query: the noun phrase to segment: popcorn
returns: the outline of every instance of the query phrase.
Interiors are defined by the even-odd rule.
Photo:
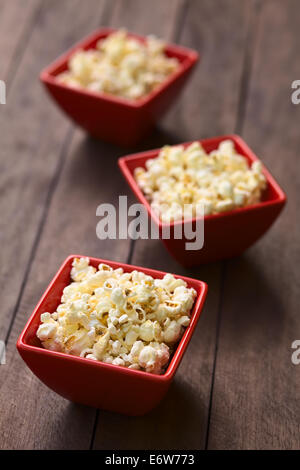
[[[50,339],[54,337],[57,330],[57,326],[53,323],[50,323],[46,322],[48,323],[43,323],[39,328],[39,337],[41,341],[44,341]]]
[[[155,373],[159,374],[164,365],[168,362],[169,358],[169,349],[166,345],[162,343],[161,345],[150,345],[143,347],[139,355],[139,363],[140,367],[146,370],[146,372]]]
[[[45,348],[115,365],[156,374],[162,374],[166,368],[175,345],[190,322],[190,314],[197,292],[192,288],[188,288],[184,280],[175,278],[170,274],[166,274],[163,279],[155,279],[136,270],[125,274],[121,268],[114,269],[105,264],[100,264],[97,269],[90,265],[88,258],[76,258],[73,262],[71,273],[71,282],[63,291],[61,303],[53,313],[46,312],[41,314],[41,323],[36,333]]]
[[[244,207],[259,202],[263,191],[266,187],[266,179],[263,173],[263,168],[260,161],[254,161],[250,168],[246,158],[236,152],[233,140],[224,140],[219,145],[218,149],[207,154],[199,142],[194,142],[185,148],[181,145],[171,147],[167,146],[162,148],[157,158],[146,160],[145,169],[139,167],[135,169],[135,178],[139,186],[151,203],[153,209],[160,217],[163,222],[169,222],[182,219],[183,216],[196,217],[199,213],[198,209],[199,205],[204,205],[204,215],[214,214],[228,211],[240,207]]]
[[[169,325],[168,325],[164,331],[163,336],[165,343],[176,343],[181,335],[181,324],[174,320],[172,320]]]
[[[110,34],[107,38],[99,40],[95,49],[85,51],[81,50],[74,53],[70,59],[68,65],[69,70],[58,75],[57,78],[60,82],[75,88],[85,88],[95,92],[101,92],[111,94],[133,100],[140,98],[148,94],[160,84],[179,67],[178,59],[168,57],[164,52],[165,45],[163,41],[157,39],[152,36],[147,37],[145,43],[129,36],[126,30],[122,29]]]

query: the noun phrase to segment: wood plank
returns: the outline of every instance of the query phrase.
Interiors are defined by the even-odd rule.
[[[1,263],[0,280],[3,290],[6,294],[2,300],[3,306],[0,315],[0,338],[5,340],[18,302],[18,295],[34,250],[38,231],[38,225],[42,223],[45,205],[53,190],[53,186],[60,171],[61,153],[70,128],[69,122],[49,99],[38,80],[39,73],[42,68],[84,35],[89,33],[97,24],[96,10],[99,22],[100,12],[105,3],[92,0],[89,9],[82,9],[81,14],[66,31],[64,21],[57,21],[57,17],[69,18],[81,2],[63,1],[44,2],[39,15],[37,25],[33,32],[26,52],[21,61],[19,69],[11,88],[8,103],[0,107],[0,118],[1,140],[0,161],[1,175],[0,188],[1,194],[6,196],[0,199],[1,219],[0,223],[1,243],[7,248],[1,252]],[[12,264],[15,270],[9,276],[8,272]]]
[[[21,0],[16,0],[12,1],[6,0],[2,0],[1,4],[0,27],[0,79],[5,80],[8,90],[11,80],[13,79],[15,70],[19,62],[21,56],[26,47],[29,36],[36,20],[36,16],[39,10],[41,4],[41,0],[29,0],[25,3]],[[20,21],[20,17],[22,17],[22,21]]]
[[[71,165],[71,173],[63,179],[65,185],[62,193],[58,192],[59,198],[57,210],[50,219],[50,225],[44,225],[55,189],[60,179],[70,135],[71,124],[50,101],[37,80],[40,69],[82,37],[98,26],[101,18],[107,14],[106,1],[90,0],[87,7],[83,7],[81,0],[63,1],[53,0],[44,4],[11,90],[11,98],[4,114],[0,116],[0,127],[3,132],[1,160],[2,179],[1,191],[6,197],[1,199],[1,232],[6,249],[2,251],[1,280],[5,296],[1,313],[1,334],[5,334],[12,311],[16,307],[17,318],[7,347],[7,364],[0,368],[1,448],[29,449],[40,448],[88,448],[94,421],[94,410],[73,405],[47,390],[28,370],[16,352],[15,341],[31,311],[65,254],[76,248],[70,241],[75,240],[79,231],[84,239],[82,228],[85,208],[80,202],[90,203],[88,188],[96,192],[101,186],[96,178],[101,169],[95,151],[90,151],[86,159],[82,158],[85,148],[80,147]],[[40,238],[44,226],[45,241],[35,264],[31,267]],[[25,286],[29,270],[31,275],[24,297],[17,298],[21,285]],[[69,231],[67,223],[72,217],[72,210],[77,217]],[[80,15],[74,15],[74,10],[80,11]],[[73,188],[77,189],[74,200]],[[89,174],[90,167],[95,171]],[[66,230],[68,238],[63,237]],[[95,217],[95,206],[92,211]]]
[[[300,370],[291,363],[292,343],[300,335],[299,302],[299,265],[300,261],[298,208],[300,203],[299,188],[300,182],[298,153],[300,142],[299,129],[300,107],[292,104],[290,98],[292,81],[300,77],[300,64],[296,59],[298,52],[298,36],[300,16],[299,3],[295,0],[284,1],[263,1],[255,38],[255,52],[243,133],[244,137],[262,159],[286,191],[289,199],[286,209],[267,235],[244,255],[228,264],[217,360],[209,440],[209,449],[300,449],[300,427],[299,423],[300,409]]]
[[[131,418],[101,412],[93,448],[112,449],[202,449],[205,445],[212,376],[216,344],[216,334],[222,275],[222,264],[217,263],[190,270],[183,269],[167,253],[160,241],[148,240],[136,242],[132,263],[138,265],[147,266],[201,279],[209,284],[208,300],[204,312],[189,348],[183,360],[170,391],[158,408],[145,417]],[[203,57],[201,62],[183,94],[174,108],[166,118],[152,141],[153,147],[216,135],[233,131],[236,124],[236,117],[239,105],[239,87],[242,74],[243,62],[249,7],[248,2],[209,0],[200,2],[190,2],[184,14],[184,21],[180,27],[181,35],[172,39],[183,45],[197,49]],[[222,15],[215,13],[222,10]]]
[[[163,3],[158,0],[154,0],[150,4],[144,0],[128,0],[125,2],[122,0],[115,0],[113,14],[110,22],[111,26],[117,28],[124,27],[133,32],[143,35],[153,34],[160,38],[171,40],[176,30],[181,14],[185,10],[186,0],[167,0]]]

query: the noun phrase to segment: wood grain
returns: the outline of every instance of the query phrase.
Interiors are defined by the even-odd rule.
[[[140,418],[131,418],[100,412],[94,448],[149,449],[200,449],[205,447],[208,416],[216,340],[216,331],[222,276],[221,262],[191,270],[185,270],[175,262],[167,252],[159,240],[136,241],[132,262],[137,265],[148,266],[158,269],[201,279],[209,283],[209,292],[206,306],[192,341],[170,390],[161,405],[147,416]],[[239,102],[239,86],[242,73],[247,24],[249,11],[247,2],[221,1],[188,2],[179,36],[173,39],[181,44],[197,49],[203,58],[177,105],[169,114],[154,138],[157,146],[230,132],[234,130]],[[225,95],[223,88],[218,86],[216,80],[207,80],[213,73],[215,77],[222,68],[222,83],[228,87]],[[222,18],[215,14],[217,5],[222,11]],[[119,429],[126,429],[126,433],[120,433]],[[239,24],[240,28],[235,28],[235,24]]]
[[[300,260],[298,207],[300,203],[299,189],[300,181],[298,152],[300,143],[299,127],[300,107],[291,103],[291,83],[300,76],[300,67],[298,59],[298,35],[300,15],[298,1],[283,2],[275,0],[262,2],[260,15],[258,19],[254,48],[254,58],[243,130],[243,136],[259,155],[286,191],[289,199],[286,209],[267,235],[243,256],[228,263],[223,301],[209,440],[209,449],[300,449],[300,417],[300,370],[291,363],[291,343],[300,336],[299,301],[299,264]]]
[[[4,340],[9,332],[10,325],[19,301],[19,294],[24,286],[29,265],[32,259],[46,204],[54,189],[62,160],[65,141],[69,136],[70,123],[49,99],[38,80],[40,70],[56,57],[96,26],[105,3],[92,0],[89,9],[83,9],[80,17],[77,16],[67,30],[64,21],[57,21],[57,17],[68,19],[79,4],[78,0],[62,2],[55,0],[50,2],[44,2],[23,57],[20,63],[10,91],[8,102],[0,107],[0,120],[1,138],[0,161],[1,176],[0,187],[0,203],[1,219],[0,224],[1,242],[5,249],[1,253],[0,281],[4,292],[0,317],[0,338]],[[97,10],[98,19],[94,16]],[[14,266],[13,272],[10,266]]]
[[[97,26],[106,7],[106,2],[90,1],[88,9],[82,8],[81,1],[64,2],[52,1],[44,4],[11,91],[12,99],[1,122],[4,133],[1,163],[4,175],[1,179],[1,192],[5,194],[0,203],[2,207],[1,232],[6,248],[2,253],[1,281],[7,294],[4,299],[1,320],[1,331],[6,331],[12,308],[16,308],[16,317],[7,347],[7,365],[0,368],[1,447],[18,449],[47,448],[88,448],[94,420],[94,411],[73,405],[47,390],[24,366],[15,349],[15,341],[31,311],[65,255],[77,247],[68,243],[76,238],[79,230],[84,238],[83,225],[88,231],[88,223],[83,223],[84,209],[91,203],[89,189],[94,192],[93,202],[97,201],[96,194],[101,185],[101,164],[91,142],[89,154],[84,160],[84,149],[78,144],[70,170],[71,174],[65,176],[63,192],[59,192],[58,184],[66,156],[67,147],[70,140],[70,124],[51,103],[38,83],[37,78],[40,69],[56,56]],[[53,194],[58,196],[57,212],[47,218]],[[66,31],[65,24],[80,5],[81,17],[76,16]],[[42,233],[44,244],[35,259]],[[20,289],[22,282],[26,288],[24,294]],[[77,189],[75,201],[72,189]],[[95,225],[93,225],[92,235],[95,236]],[[85,201],[85,206],[81,207],[81,201]],[[28,273],[31,281],[27,284]],[[10,160],[4,157],[10,154]],[[20,116],[20,109],[24,110]]]
[[[31,34],[32,28],[36,20],[36,16],[41,6],[41,0],[28,0],[25,4],[22,0],[6,1],[1,1],[0,30],[0,79],[6,80],[7,91],[14,77],[15,71],[20,61],[21,56],[26,48],[28,39]]]

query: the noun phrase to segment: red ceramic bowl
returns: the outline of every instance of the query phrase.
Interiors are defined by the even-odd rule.
[[[197,251],[185,250],[186,238],[176,239],[171,235],[175,225],[182,224],[182,221],[177,221],[170,224],[171,239],[163,239],[165,246],[178,262],[185,266],[191,266],[227,258],[239,255],[255,242],[268,230],[279,214],[286,202],[286,196],[282,190],[265,167],[264,171],[267,181],[267,187],[260,202],[254,205],[218,214],[204,216],[204,247]],[[158,224],[160,236],[164,225],[151,208],[149,203],[134,179],[134,168],[139,167],[145,167],[146,160],[158,157],[159,149],[119,158],[119,164],[122,172],[134,193],[140,202],[144,204],[150,217]],[[226,139],[230,139],[234,142],[236,150],[247,158],[249,164],[259,159],[238,135],[228,135],[226,136],[216,137],[199,141],[208,153],[217,148],[220,142]],[[182,145],[188,146],[190,142]]]
[[[162,375],[156,375],[66,354],[44,349],[36,335],[40,320],[40,314],[47,311],[54,312],[59,304],[64,287],[70,283],[70,273],[73,259],[81,256],[71,255],[64,262],[45,292],[23,330],[17,342],[17,348],[23,359],[35,375],[50,388],[67,399],[90,406],[131,415],[142,415],[149,411],[158,404],[167,391],[174,376],[193,333],[201,313],[207,292],[207,285],[201,281],[180,276],[175,276],[183,279],[198,292],[192,312],[190,325],[185,331],[172,357],[166,372]],[[162,278],[165,272],[94,258],[90,258],[91,265],[97,267],[99,263],[107,263],[114,268],[122,267],[126,273],[137,269],[155,278]]]
[[[198,59],[198,55],[195,51],[175,45],[167,44],[166,49],[166,54],[179,60],[180,64],[177,71],[172,74],[160,85],[147,95],[137,100],[130,100],[103,93],[98,93],[83,89],[75,89],[60,83],[56,78],[58,74],[67,70],[69,57],[79,48],[85,50],[95,48],[97,41],[108,36],[115,29],[101,29],[86,38],[42,71],[40,78],[54,99],[69,117],[91,134],[106,141],[125,146],[135,145],[140,140],[150,131],[154,124],[163,114],[178,95]],[[133,34],[129,35],[145,42],[145,38]]]

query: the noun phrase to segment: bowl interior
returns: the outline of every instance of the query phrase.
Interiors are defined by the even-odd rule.
[[[142,191],[137,184],[134,177],[134,168],[141,167],[145,168],[146,161],[157,157],[159,153],[160,149],[156,149],[154,150],[125,157],[120,159],[120,166],[123,173],[131,187],[140,201],[146,205],[148,212],[152,212],[149,204]],[[205,219],[220,217],[222,217],[235,212],[246,210],[256,207],[260,207],[275,202],[279,202],[285,199],[285,195],[266,168],[264,166],[264,171],[267,181],[267,186],[262,195],[261,201],[254,205],[236,209],[224,213],[205,216]],[[236,150],[247,159],[249,166],[250,166],[252,162],[259,160],[257,157],[240,137],[233,135],[229,135],[202,140],[199,140],[204,148],[208,153],[218,148],[219,143],[227,139],[233,140]],[[186,148],[191,142],[181,144]]]
[[[64,54],[46,69],[48,75],[55,77],[59,74],[68,70],[68,62],[70,58],[77,50],[82,49],[84,50],[95,49],[98,41],[107,37],[117,30],[113,29],[105,29],[92,34],[88,38],[84,39],[75,45],[74,47]],[[191,61],[196,59],[196,54],[195,52],[173,44],[166,44],[165,52],[168,57],[175,58],[180,62],[179,70],[183,68],[181,67],[188,65]],[[129,36],[138,40],[143,43],[146,41],[146,37],[140,36],[136,34],[128,32]],[[170,77],[177,74],[179,71],[175,71]]]
[[[70,275],[73,259],[81,255],[72,255],[65,261],[49,286],[21,334],[21,342],[30,347],[41,348],[45,351],[36,335],[36,332],[40,323],[40,315],[45,312],[53,313],[60,303],[63,290],[71,281]],[[183,279],[187,282],[188,287],[192,287],[196,290],[197,294],[191,315],[191,321],[189,327],[187,327],[171,358],[168,368],[163,376],[167,374],[174,373],[177,367],[198,320],[205,298],[207,289],[206,284],[200,281],[182,276],[173,276]],[[124,268],[124,272],[130,272],[136,269],[155,278],[163,278],[164,272],[154,270],[95,258],[89,258],[92,266],[97,267],[101,262],[109,264],[115,269],[120,267]],[[58,354],[66,357],[66,353],[59,353],[48,351],[51,354]],[[80,358],[82,360],[91,362],[86,359]],[[130,371],[137,372],[148,373],[141,371]]]

